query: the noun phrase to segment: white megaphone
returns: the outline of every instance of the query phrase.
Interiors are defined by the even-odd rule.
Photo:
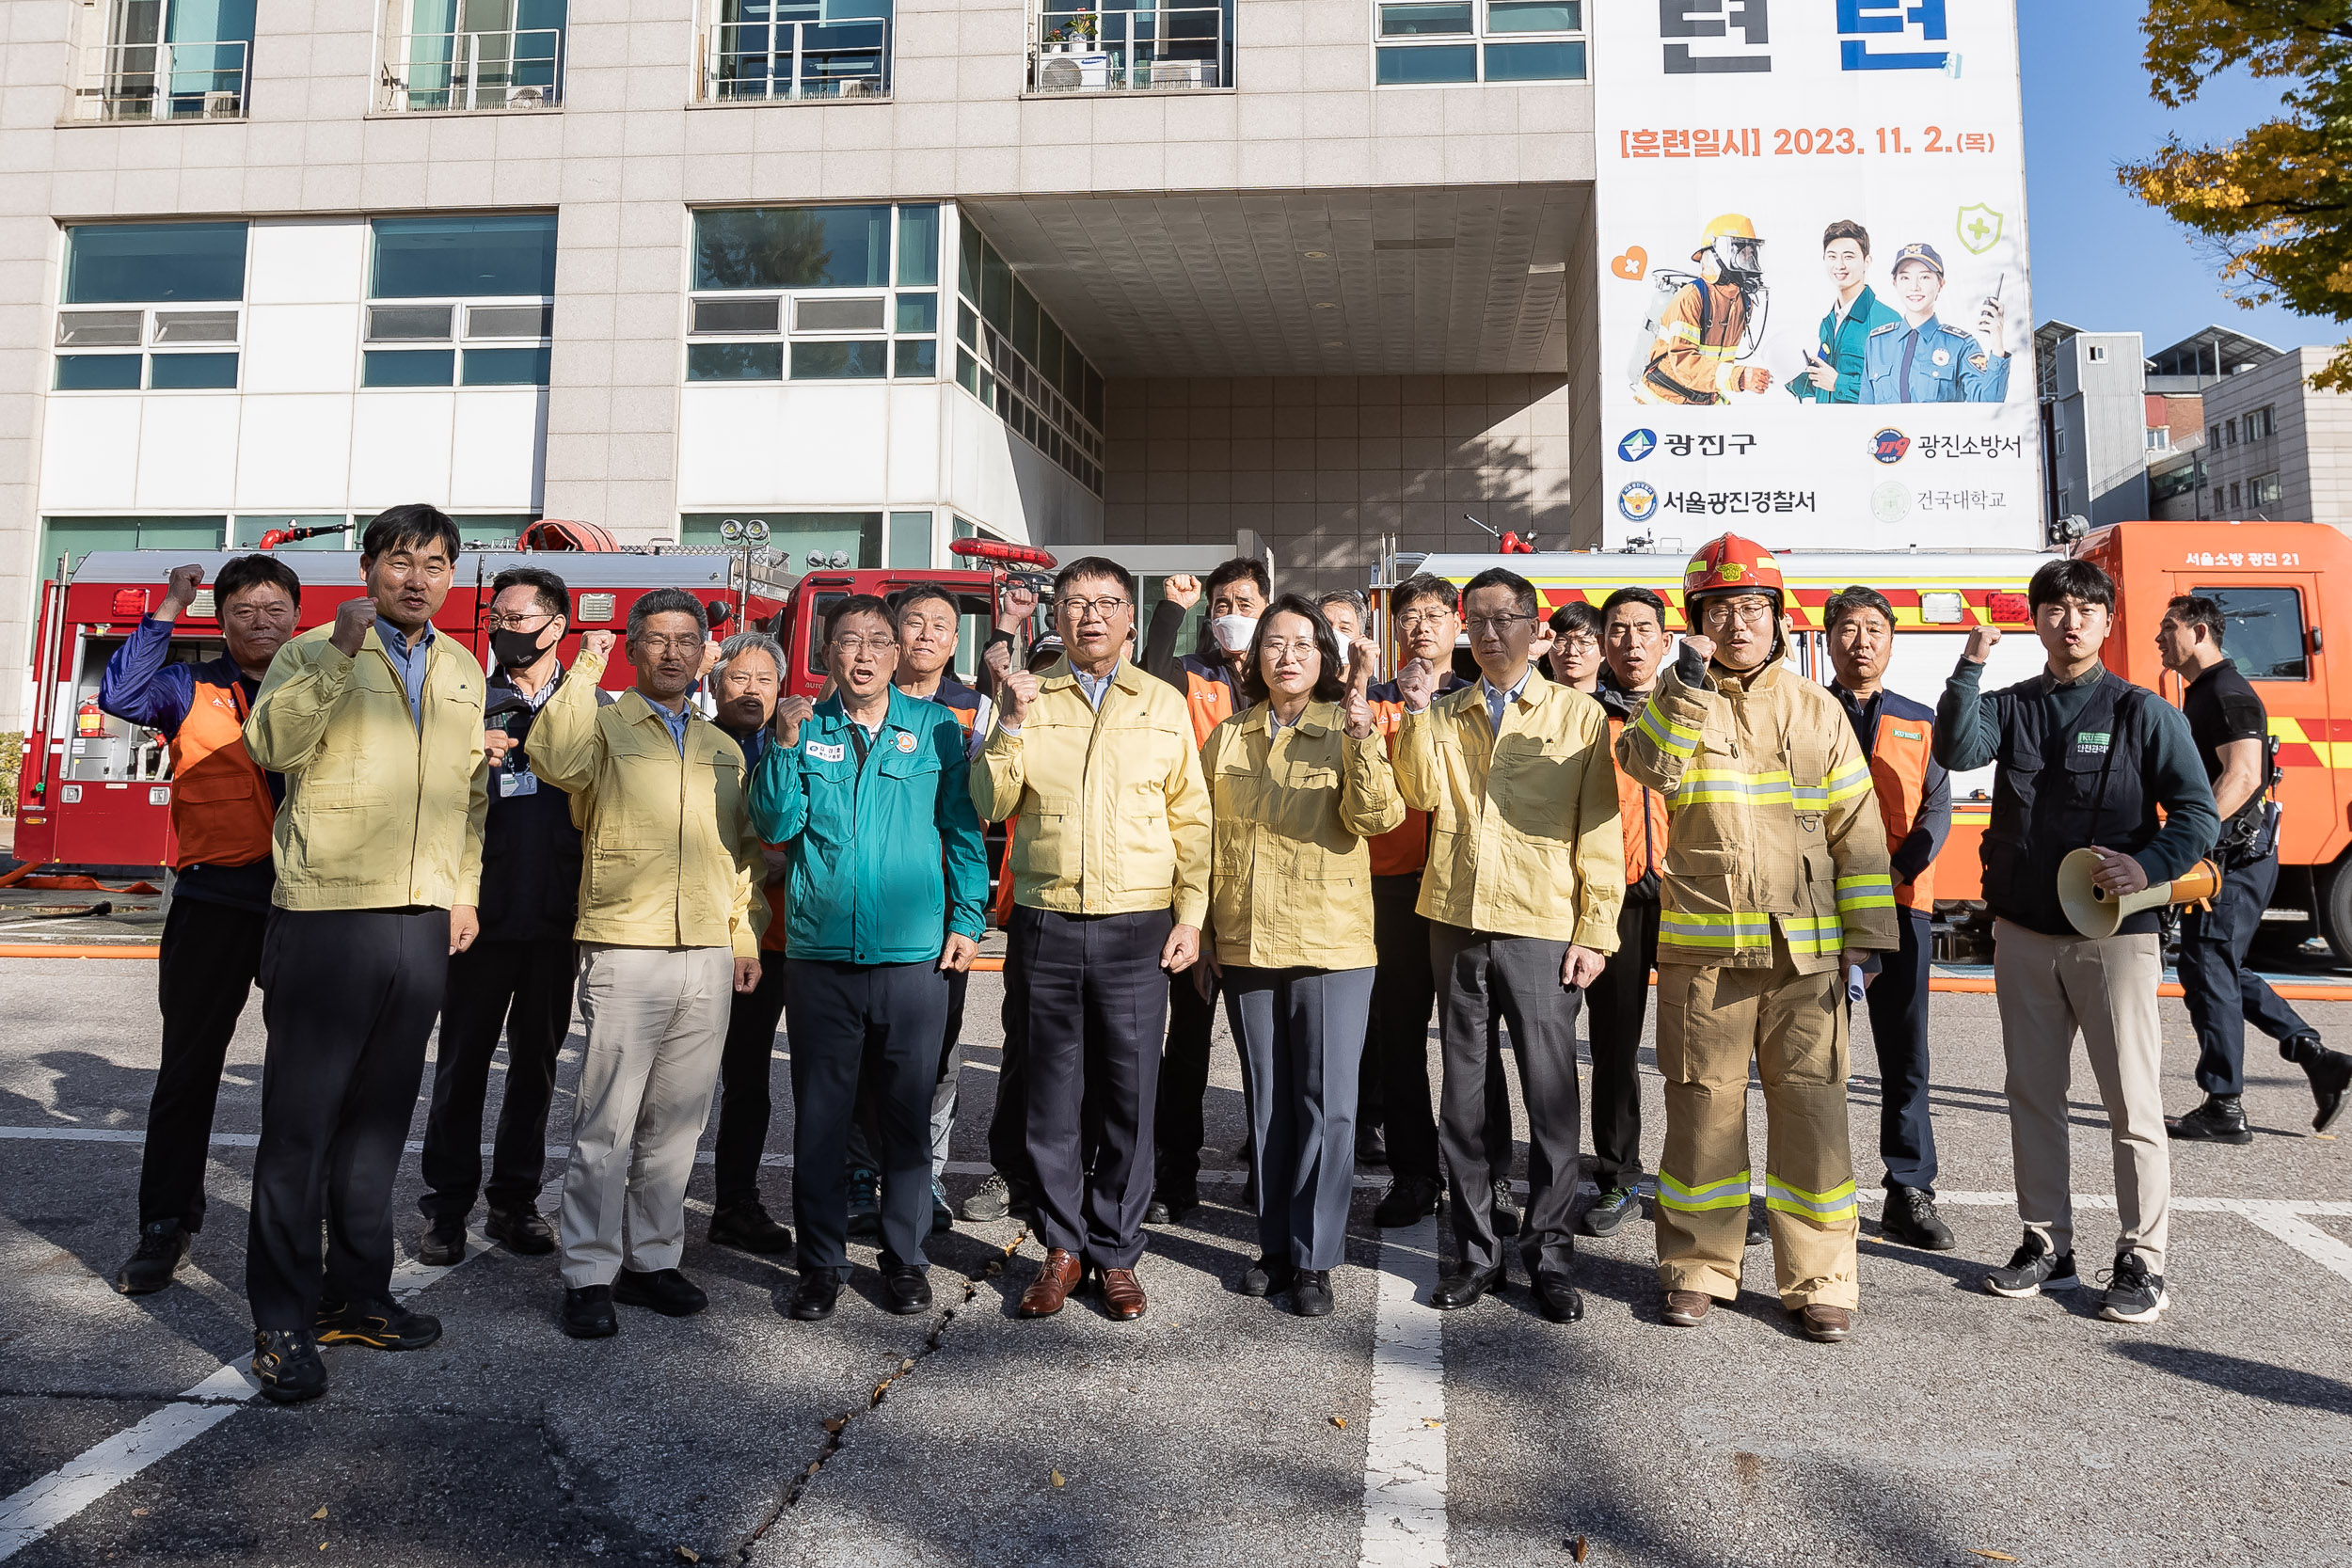
[[[2092,878],[2104,863],[2098,851],[2086,847],[2070,852],[2062,861],[2058,882],[2060,902],[2072,925],[2086,938],[2112,937],[2125,919],[2142,911],[2175,904],[2208,903],[2218,892],[2221,875],[2212,860],[2200,861],[2185,876],[2166,883],[2152,884],[2136,893],[2118,897],[2096,885]]]

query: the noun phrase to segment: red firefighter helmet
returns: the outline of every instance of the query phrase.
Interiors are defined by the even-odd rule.
[[[1785,609],[1785,590],[1781,571],[1772,552],[1751,540],[1727,532],[1701,546],[1687,563],[1683,582],[1686,602],[1695,622],[1695,607],[1705,598],[1727,594],[1764,592],[1772,595],[1776,614]]]

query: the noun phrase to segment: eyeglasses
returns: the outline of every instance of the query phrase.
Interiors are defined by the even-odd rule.
[[[1470,618],[1464,624],[1473,636],[1491,633],[1499,636],[1507,635],[1514,625],[1534,622],[1535,616],[1529,614],[1515,614],[1511,615]]]
[[[1129,608],[1130,600],[1106,597],[1093,600],[1067,598],[1057,601],[1057,609],[1069,616],[1073,623],[1080,623],[1092,618],[1112,619],[1120,611]]]
[[[879,636],[870,638],[852,634],[833,638],[831,645],[845,655],[853,658],[869,650],[878,655],[888,652],[898,645],[895,638]]]
[[[1439,626],[1452,612],[1439,610],[1407,611],[1400,615],[1397,620],[1401,628],[1411,630]]]
[[[1297,640],[1268,639],[1260,645],[1264,657],[1278,660],[1295,653],[1302,657],[1313,655],[1318,651],[1315,640],[1310,638]]]
[[[1702,620],[1708,625],[1726,626],[1736,621],[1748,626],[1761,626],[1769,623],[1772,616],[1773,607],[1769,599],[1758,597],[1742,596],[1738,598],[1713,601],[1707,604],[1702,612]]]
[[[504,614],[493,611],[485,615],[484,624],[486,629],[494,632],[503,630],[534,630],[545,626],[553,617],[548,612],[539,610],[518,614]]]
[[[707,638],[690,635],[668,636],[642,634],[631,640],[635,645],[657,656],[668,652],[681,652],[697,651],[703,647]]]
[[[1597,639],[1586,633],[1572,633],[1560,638],[1560,645],[1564,651],[1572,652],[1581,650],[1589,651],[1597,649],[1599,645]]]

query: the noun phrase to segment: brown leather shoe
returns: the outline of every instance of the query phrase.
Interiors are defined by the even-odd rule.
[[[1671,1290],[1664,1292],[1661,1307],[1661,1319],[1668,1324],[1685,1327],[1695,1327],[1708,1316],[1713,1305],[1713,1298],[1705,1292],[1683,1290]]]
[[[1025,1291],[1016,1308],[1022,1318],[1040,1318],[1053,1315],[1060,1310],[1067,1297],[1079,1282],[1083,1272],[1078,1259],[1068,1251],[1057,1248],[1050,1251],[1040,1274]]]
[[[1807,1304],[1794,1314],[1800,1328],[1808,1339],[1823,1343],[1837,1343],[1845,1341],[1851,1333],[1851,1314],[1847,1308],[1823,1304]]]
[[[1114,1320],[1125,1322],[1136,1320],[1144,1314],[1148,1306],[1146,1295],[1133,1269],[1104,1269],[1101,1277],[1102,1297],[1105,1310]]]

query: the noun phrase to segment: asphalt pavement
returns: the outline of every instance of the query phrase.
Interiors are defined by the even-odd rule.
[[[1850,1344],[1823,1348],[1793,1335],[1770,1294],[1770,1259],[1752,1254],[1748,1294],[1692,1332],[1659,1323],[1647,1223],[1581,1246],[1586,1321],[1559,1326],[1536,1315],[1522,1283],[1467,1312],[1437,1315],[1422,1304],[1449,1244],[1440,1226],[1382,1235],[1369,1220],[1386,1173],[1364,1170],[1333,1317],[1307,1322],[1226,1287],[1257,1250],[1232,1154],[1243,1132],[1237,1064],[1221,1028],[1209,1102],[1211,1199],[1184,1225],[1153,1230],[1142,1269],[1151,1312],[1122,1326],[1082,1301],[1043,1323],[1011,1314],[1042,1254],[1012,1223],[959,1227],[932,1246],[935,1310],[913,1320],[884,1314],[869,1245],[838,1316],[814,1326],[783,1318],[790,1265],[707,1245],[707,1164],[697,1170],[684,1265],[713,1304],[688,1321],[625,1308],[617,1338],[577,1344],[558,1332],[555,1262],[477,1245],[452,1270],[417,1266],[416,1157],[405,1162],[397,1212],[402,1289],[448,1325],[439,1344],[414,1354],[329,1350],[330,1395],[293,1410],[265,1406],[230,1370],[250,1349],[242,1292],[244,1233],[262,1046],[257,1003],[239,1035],[220,1097],[206,1227],[174,1289],[132,1301],[105,1284],[134,1240],[138,1143],[155,1057],[154,966],[136,960],[0,960],[0,1558],[26,1565],[128,1561],[401,1564],[1237,1564],[2337,1563],[2352,1549],[2352,1174],[2341,1141],[2312,1137],[2302,1075],[2258,1037],[2249,1053],[2251,1147],[2176,1148],[2170,1312],[2146,1328],[2098,1322],[2094,1296],[2003,1303],[1976,1285],[2017,1243],[1994,998],[1952,993],[1934,999],[1935,1108],[1955,1253],[1931,1256],[1877,1240],[1875,1200],[1864,1203],[1863,1311]],[[996,1078],[1000,981],[975,977],[951,1193],[977,1184]],[[2115,1237],[2105,1115],[2078,1069],[2074,1149],[2085,1269],[2103,1263]],[[1853,1139],[1866,1192],[1878,1179],[1876,1068],[1864,1021],[1854,1048]],[[791,1110],[781,1038],[767,1200],[789,1216]],[[2169,1109],[2195,1104],[2186,1014],[2166,1002]],[[2352,1004],[2303,1007],[2339,1041],[2352,1041]],[[575,1034],[548,1140],[567,1141]],[[1644,1146],[1653,1159],[1663,1129],[1651,1071]]]

